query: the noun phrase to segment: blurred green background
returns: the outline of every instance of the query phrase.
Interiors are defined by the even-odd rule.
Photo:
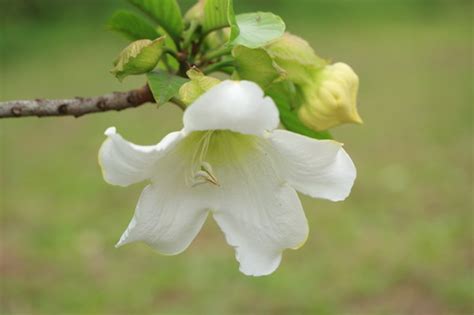
[[[359,0],[319,1],[235,0],[236,11],[240,13],[252,10],[271,11],[282,16],[291,32],[305,36],[321,56],[352,65],[361,78],[359,110],[366,123],[362,126],[345,126],[334,129],[335,138],[343,142],[357,165],[359,174],[350,199],[340,204],[302,197],[312,231],[306,245],[298,251],[286,251],[281,266],[271,277],[248,278],[239,273],[233,251],[211,219],[188,250],[179,256],[160,256],[141,243],[115,250],[114,245],[129,222],[143,184],[124,189],[107,185],[102,179],[96,158],[106,127],[115,126],[134,143],[153,144],[169,132],[181,128],[181,112],[170,104],[158,109],[151,105],[123,112],[87,116],[82,118],[13,119],[0,121],[1,200],[0,225],[0,314],[406,314],[426,315],[449,314],[470,314],[474,313],[473,244],[473,72],[472,1]],[[108,73],[112,61],[127,42],[104,28],[105,22],[114,9],[129,7],[124,1],[2,0],[0,6],[1,21],[1,100],[46,97],[55,98],[93,95],[140,86],[144,78],[126,79],[122,85]],[[182,1],[183,7],[189,7],[190,2]]]

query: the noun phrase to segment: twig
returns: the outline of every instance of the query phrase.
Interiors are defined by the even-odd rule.
[[[79,117],[88,114],[109,111],[118,111],[133,107],[137,107],[149,102],[155,102],[152,93],[147,85],[141,88],[125,92],[116,92],[101,96],[88,98],[78,97],[73,99],[53,100],[47,99],[25,100],[19,100],[0,102],[0,118],[6,118],[35,116],[39,117],[56,116],[70,116]]]

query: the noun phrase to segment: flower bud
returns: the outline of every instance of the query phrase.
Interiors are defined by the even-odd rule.
[[[203,94],[210,89],[221,82],[220,80],[209,76],[206,76],[196,68],[193,68],[187,71],[187,75],[191,80],[180,87],[179,93],[179,97],[186,105],[190,105],[192,103]]]
[[[231,33],[231,29],[229,28],[224,28],[212,32],[208,35],[206,37],[204,42],[207,47],[212,50],[213,49],[218,49],[222,47],[228,43],[230,38]]]
[[[204,17],[204,12],[205,0],[199,0],[198,2],[187,11],[184,17],[185,22],[190,22],[194,20],[200,24],[202,24]]]
[[[346,64],[342,63],[337,63],[332,65],[328,65],[321,70],[316,72],[311,83],[301,86],[305,101],[298,111],[298,116],[303,123],[310,128],[317,131],[327,130],[328,129],[344,123],[356,123],[361,124],[362,120],[357,111],[356,105],[359,80],[352,68]]]
[[[161,37],[153,41],[146,39],[134,41],[122,51],[117,59],[114,63],[114,68],[110,71],[120,80],[129,75],[134,75],[146,73],[154,69],[158,62],[161,56],[163,43],[165,38]]]
[[[327,64],[325,60],[317,56],[312,47],[304,39],[286,32],[282,37],[265,47],[266,50],[276,63],[287,72],[287,79],[288,79],[296,84],[306,84],[312,81],[314,76],[313,73],[322,68]]]

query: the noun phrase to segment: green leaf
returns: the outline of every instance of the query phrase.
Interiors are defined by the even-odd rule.
[[[167,102],[172,98],[178,95],[180,89],[182,85],[189,81],[185,78],[181,77],[165,72],[151,72],[147,74],[148,84],[156,102],[159,106]]]
[[[264,49],[252,49],[242,46],[238,46],[234,48],[232,53],[235,59],[234,64],[239,78],[243,80],[247,80],[255,82],[265,89],[273,82],[283,79],[286,75],[285,71],[278,66]]]
[[[136,6],[155,20],[175,41],[178,41],[184,28],[184,25],[182,17],[180,8],[176,0],[129,0],[129,2]]]
[[[239,35],[234,34],[230,37],[233,39],[232,45],[241,45],[250,48],[259,48],[280,37],[284,34],[286,26],[283,20],[278,16],[268,12],[258,12],[254,13],[241,14],[236,16],[237,25],[239,29]]]
[[[274,101],[278,108],[280,115],[280,120],[287,130],[316,139],[333,139],[329,131],[322,131],[318,132],[308,128],[301,122],[295,109],[300,102],[298,92],[293,84],[289,81],[285,81],[280,83],[272,85],[266,92]]]
[[[205,33],[207,33],[218,29],[236,25],[236,21],[234,12],[233,7],[233,0],[206,0],[204,8],[204,14],[203,29]]]
[[[191,80],[191,81],[185,84],[180,88],[179,93],[180,98],[184,103],[188,105],[192,103],[203,94],[221,81],[210,76],[206,76],[201,72],[197,69],[193,68],[186,73]]]
[[[129,11],[122,10],[116,12],[111,18],[108,23],[108,26],[110,29],[122,34],[128,39],[133,41],[141,39],[148,39],[153,40],[159,37],[160,35],[152,25],[151,25],[141,17]]]
[[[148,72],[154,69],[158,62],[162,54],[162,48],[164,40],[164,36],[153,41],[146,39],[140,40],[133,42],[122,51],[117,59],[114,63],[114,67],[111,71],[120,81],[127,76],[141,74]]]

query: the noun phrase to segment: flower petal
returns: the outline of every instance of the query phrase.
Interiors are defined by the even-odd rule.
[[[151,146],[142,146],[136,145],[125,140],[121,135],[116,132],[116,128],[112,127],[106,130],[105,135],[108,137],[102,145],[99,151],[99,163],[101,167],[105,181],[113,185],[126,186],[142,181],[149,178],[156,162],[162,157],[165,151],[172,147],[182,139],[182,132],[174,132],[167,135],[159,144]]]
[[[170,149],[155,164],[153,172],[150,177],[151,184],[144,189],[136,208],[135,215],[116,246],[120,246],[135,241],[143,241],[161,253],[172,255],[180,253],[188,247],[201,228],[212,205],[214,188],[208,185],[190,186],[186,184],[186,178],[189,174],[189,169],[192,165],[191,162],[198,142],[195,137],[188,136]]]
[[[127,229],[123,234],[116,246],[117,247],[136,241],[143,241],[161,253],[169,255],[175,255],[185,250],[190,244],[200,230],[206,219],[208,213],[205,196],[201,195],[203,191],[199,189],[194,190],[186,189],[177,184],[154,184],[145,187],[136,208],[135,214]]]
[[[299,199],[295,190],[287,185],[278,175],[274,168],[269,156],[263,151],[263,146],[257,145],[261,149],[242,154],[234,147],[231,140],[227,145],[220,146],[218,154],[227,163],[218,165],[215,170],[220,184],[213,214],[214,218],[225,234],[227,242],[236,249],[236,257],[240,264],[240,271],[247,275],[260,276],[270,274],[279,266],[283,249],[298,248],[305,242],[308,234],[308,225]]]
[[[247,134],[262,135],[264,131],[275,129],[279,123],[279,116],[278,111],[272,99],[264,96],[262,89],[255,82],[245,81],[232,81],[228,80],[220,83],[199,97],[186,111],[184,115],[184,129],[186,133],[203,130],[230,130],[241,133]]]
[[[279,154],[278,164],[283,177],[287,180],[289,184],[297,190],[312,197],[328,199],[334,201],[340,201],[345,199],[349,195],[356,177],[356,169],[351,159],[342,147],[342,144],[331,140],[317,140],[290,132],[282,130],[276,130],[268,137],[274,148]]]

